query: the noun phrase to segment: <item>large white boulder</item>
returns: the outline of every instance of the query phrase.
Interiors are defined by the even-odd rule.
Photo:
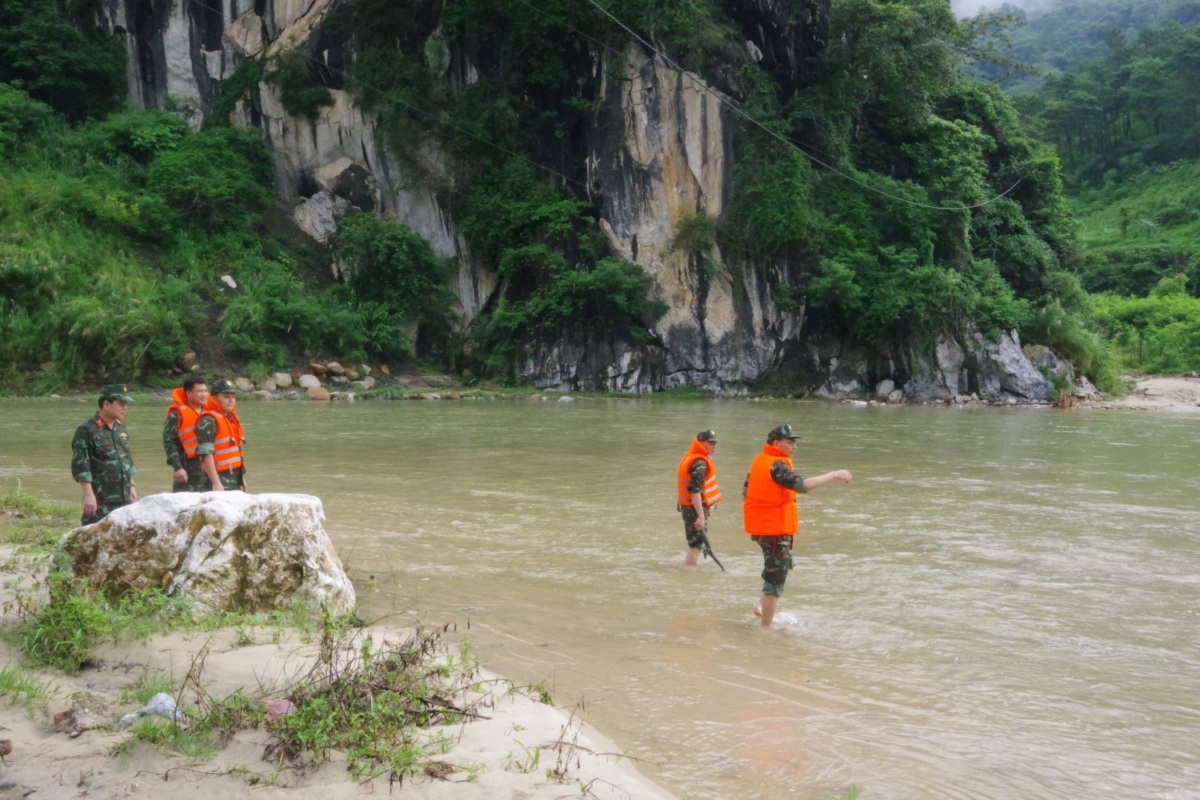
[[[96,524],[77,528],[63,537],[62,548],[71,559],[73,574],[113,599],[155,587],[192,598],[202,610],[215,612],[236,611],[252,613],[290,607],[297,600],[314,607],[326,607],[334,614],[349,613],[356,605],[355,592],[323,527],[324,515],[319,498],[296,494],[248,494],[241,492],[156,494],[117,510]]]

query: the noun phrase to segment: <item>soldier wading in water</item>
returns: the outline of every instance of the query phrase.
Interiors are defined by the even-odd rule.
[[[717,437],[713,430],[705,430],[696,435],[688,452],[684,456],[677,467],[677,504],[683,520],[686,541],[689,548],[686,558],[686,565],[697,565],[705,548],[707,521],[712,509],[721,499],[716,479],[716,470],[711,458],[717,446]]]

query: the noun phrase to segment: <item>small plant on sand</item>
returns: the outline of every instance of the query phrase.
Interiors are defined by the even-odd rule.
[[[111,748],[112,755],[118,756],[130,753],[140,741],[153,746],[179,753],[195,761],[203,761],[213,756],[216,751],[210,737],[204,733],[158,716],[145,716],[129,729],[127,737]]]
[[[189,621],[192,613],[190,603],[155,590],[128,596],[113,604],[108,603],[75,580],[67,566],[39,581],[34,580],[30,587],[18,586],[10,603],[25,620],[9,633],[33,664],[58,669],[73,675],[93,660],[92,649],[96,642],[109,635],[119,640],[139,639]]]
[[[369,635],[359,639],[347,628],[327,620],[320,644],[320,654],[313,668],[288,696],[293,709],[269,725],[277,742],[276,753],[290,761],[327,760],[331,751],[345,752],[348,768],[357,781],[385,774],[392,781],[403,783],[405,778],[443,777],[456,769],[429,756],[422,742],[421,730],[436,725],[451,724],[476,715],[470,689],[476,682],[474,658],[465,650],[457,661],[444,655],[440,634],[417,630],[403,643],[378,646]],[[441,749],[435,737],[430,750]]]
[[[9,478],[0,487],[0,530],[4,535],[4,539],[19,546],[26,557],[39,556],[45,560],[63,534],[77,523],[79,511],[76,507],[52,501],[22,491],[20,480]]]
[[[8,699],[10,704],[23,706],[33,716],[35,710],[46,710],[51,692],[50,687],[35,675],[17,667],[6,667],[0,670],[0,697]]]
[[[91,649],[95,640],[111,632],[111,618],[102,603],[88,595],[75,592],[70,576],[64,572],[56,572],[47,577],[46,582],[49,593],[49,601],[37,607],[35,612],[15,630],[18,643],[30,661],[36,665],[56,668],[70,674],[76,673],[92,659]],[[27,604],[25,608],[34,608],[33,604]]]
[[[123,689],[119,701],[123,705],[136,704],[143,707],[151,698],[160,693],[174,695],[174,686],[170,676],[164,672],[147,670],[132,683]]]

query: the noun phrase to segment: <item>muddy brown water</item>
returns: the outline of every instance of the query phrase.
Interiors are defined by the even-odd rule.
[[[442,625],[472,640],[483,665],[520,683],[541,685],[614,741],[647,775],[683,798],[832,798],[857,787],[859,797],[892,800],[943,798],[1200,798],[1200,415],[1041,410],[855,406],[804,402],[582,400],[571,402],[512,401],[307,403],[243,401],[251,490],[312,493],[322,499],[331,536],[355,580],[365,615]],[[775,629],[762,630],[751,616],[762,560],[739,526],[739,485],[767,430],[784,421],[804,432],[796,462],[808,474],[844,467],[856,473],[854,484],[829,486],[802,498],[803,533]],[[70,433],[92,411],[93,402],[1,400],[0,478],[19,479],[24,489],[78,502],[68,469]],[[711,540],[728,571],[683,566],[683,536],[674,501],[674,468],[694,432],[712,427],[721,435],[715,459],[726,501],[712,519]],[[144,399],[130,407],[129,422],[142,492],[167,490],[170,478],[158,444],[164,403]]]

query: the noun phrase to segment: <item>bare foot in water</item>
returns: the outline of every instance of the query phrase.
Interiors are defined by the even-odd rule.
[[[761,618],[762,614],[762,609],[761,602],[755,604],[756,605],[754,609],[754,615]]]

